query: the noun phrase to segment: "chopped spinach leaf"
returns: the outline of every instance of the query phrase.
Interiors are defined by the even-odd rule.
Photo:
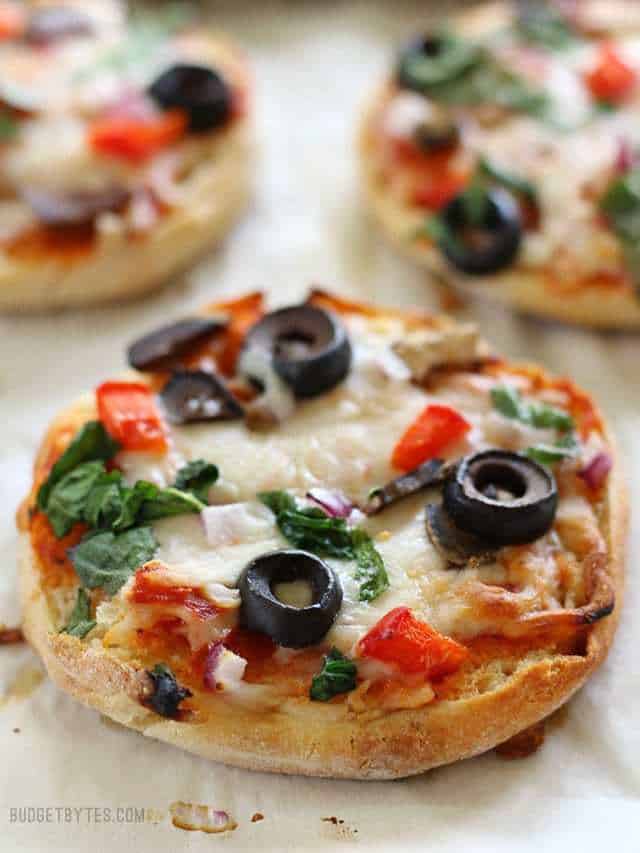
[[[516,25],[516,31],[523,40],[555,51],[564,49],[576,42],[576,34],[566,19],[562,16],[558,10],[551,8],[549,3],[540,3],[528,1],[518,17]]]
[[[361,528],[350,528],[344,518],[332,518],[319,508],[299,508],[294,498],[285,491],[259,493],[258,498],[274,512],[277,524],[283,536],[294,546],[322,556],[356,561],[357,567],[355,577],[360,583],[360,601],[372,601],[388,588],[389,582],[384,563],[367,532]]]
[[[352,531],[352,540],[357,566],[355,577],[360,583],[359,594],[359,601],[372,601],[389,588],[389,580],[383,560],[376,548],[370,536],[362,528],[357,528]]]
[[[259,493],[258,498],[275,513],[277,525],[284,537],[296,547],[310,551],[321,556],[331,556],[343,559],[354,559],[351,533],[344,519],[328,517],[320,508],[313,507],[301,509],[297,507],[295,499],[287,493],[282,491]]]
[[[91,613],[90,608],[91,604],[89,596],[84,588],[79,588],[75,605],[70,615],[67,625],[62,629],[61,633],[66,633],[81,639],[93,629],[97,624],[95,620],[91,619]]]
[[[217,466],[202,459],[198,459],[190,462],[183,466],[177,473],[175,484],[175,488],[192,494],[206,505],[208,502],[208,495],[210,487],[218,480],[219,472]]]
[[[192,696],[191,691],[180,685],[171,669],[166,665],[161,663],[154,666],[153,670],[147,671],[153,683],[153,692],[151,697],[144,703],[161,716],[169,718],[177,718],[179,711],[179,705],[183,700]]]
[[[535,445],[526,449],[525,453],[528,457],[541,464],[550,466],[564,459],[573,457],[577,454],[579,447],[577,440],[573,432],[569,432],[564,435],[553,445],[545,444],[541,444]]]
[[[92,490],[105,474],[103,462],[98,461],[81,464],[58,481],[50,492],[46,507],[46,514],[56,537],[61,538],[69,532],[75,523],[85,520],[85,513]]]
[[[45,511],[51,491],[57,482],[76,467],[85,462],[111,459],[119,449],[119,445],[109,435],[99,421],[90,421],[80,429],[66,449],[53,466],[46,481],[42,485],[39,490],[37,500],[38,508]]]
[[[170,487],[161,489],[143,481],[139,481],[134,488],[139,487],[142,483],[147,490],[149,486],[155,489],[155,494],[151,494],[151,490],[148,491],[148,496],[143,499],[140,514],[141,519],[145,521],[155,520],[165,517],[188,513],[198,513],[205,508],[205,504],[189,492],[184,492],[174,487]]]
[[[158,544],[150,527],[137,527],[118,534],[108,531],[93,533],[86,537],[76,546],[68,551],[73,565],[84,586],[90,589],[102,587],[108,595],[114,595],[136,570],[153,557],[157,549]]]
[[[356,687],[357,665],[334,647],[324,658],[322,667],[319,673],[313,676],[309,694],[311,700],[320,701],[327,701],[337,694],[349,692]]]
[[[622,244],[626,265],[634,284],[636,295],[640,297],[640,168],[635,168],[613,181],[600,201],[600,208],[607,219],[611,228]]]
[[[91,528],[102,529],[109,529],[115,526],[122,514],[123,506],[123,496],[126,489],[121,472],[116,470],[107,473],[103,468],[101,475],[96,479],[87,497],[82,513],[82,518]]]
[[[507,418],[514,419],[537,428],[553,428],[562,432],[566,432],[573,429],[575,425],[573,419],[569,413],[544,403],[525,401],[516,389],[507,385],[495,387],[491,391],[491,396],[494,407]]]
[[[532,183],[522,176],[498,166],[483,155],[478,162],[478,174],[504,187],[517,195],[519,195],[532,202],[536,201],[537,195],[535,187]]]

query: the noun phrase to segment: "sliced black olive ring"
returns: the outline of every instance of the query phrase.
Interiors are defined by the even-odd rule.
[[[514,260],[520,245],[522,234],[520,210],[514,198],[504,190],[497,189],[487,192],[482,223],[470,223],[468,208],[464,194],[455,197],[443,210],[441,216],[446,227],[444,236],[439,240],[439,247],[448,260],[458,269],[468,274],[475,275],[490,274],[506,267]]]
[[[226,327],[227,322],[224,318],[208,317],[193,317],[184,319],[157,329],[135,341],[128,349],[127,353],[130,366],[141,371],[162,369],[170,359],[174,359],[184,354],[195,344]]]
[[[227,389],[214,375],[201,371],[176,371],[159,394],[168,419],[174,424],[219,420],[229,420],[243,417],[244,411],[242,407]]]
[[[259,349],[269,353],[275,372],[290,386],[296,397],[312,397],[327,391],[344,379],[351,367],[352,351],[349,339],[343,324],[331,313],[311,305],[300,305],[285,308],[269,313],[249,330],[244,345],[246,349]]]
[[[432,33],[412,40],[401,53],[396,74],[396,82],[402,88],[424,93],[435,87],[446,83],[462,74],[476,62],[479,52],[474,45],[441,33]]]
[[[430,460],[409,472],[372,491],[364,508],[365,513],[370,516],[378,513],[388,506],[402,499],[425,489],[436,486],[442,483],[448,472],[449,468],[445,466],[443,460],[435,458]]]
[[[342,603],[342,588],[333,571],[321,560],[308,552],[293,549],[275,551],[259,556],[248,564],[242,572],[238,584],[242,602],[240,616],[242,623],[250,630],[266,634],[278,645],[294,648],[300,648],[318,643],[326,634],[333,623]],[[308,606],[294,607],[279,600],[274,591],[275,585],[300,580],[308,582],[311,592],[311,602]]]
[[[438,553],[446,560],[448,567],[459,569],[472,564],[477,565],[491,561],[495,554],[495,549],[484,540],[457,527],[441,504],[431,503],[426,505],[425,520],[427,534]]]
[[[177,64],[164,71],[152,84],[149,89],[150,96],[164,110],[180,108],[185,111],[189,120],[189,130],[195,132],[208,131],[225,124],[231,115],[232,105],[232,94],[229,86],[222,76],[212,68],[197,65]]]
[[[546,533],[552,526],[557,508],[558,496],[555,480],[551,472],[532,460],[511,451],[489,450],[465,457],[459,464],[453,476],[445,485],[443,493],[443,506],[457,527],[495,545],[523,544],[534,541]]]

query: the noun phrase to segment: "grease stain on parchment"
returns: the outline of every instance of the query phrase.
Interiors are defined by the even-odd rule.
[[[5,693],[0,698],[0,709],[12,701],[21,701],[29,698],[42,682],[45,677],[44,671],[31,665],[25,665],[20,667]]]
[[[189,831],[200,831],[212,834],[227,832],[235,830],[239,824],[226,811],[202,804],[197,804],[180,801],[171,803],[169,810],[173,826],[177,828]]]

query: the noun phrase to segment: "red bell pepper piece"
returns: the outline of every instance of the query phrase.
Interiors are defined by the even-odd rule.
[[[472,427],[458,412],[446,405],[433,404],[427,406],[418,417],[407,429],[393,450],[391,462],[394,467],[404,471],[409,471],[436,456],[446,447],[459,441]]]
[[[113,381],[101,384],[96,391],[97,403],[99,418],[110,435],[120,443],[125,450],[146,451],[162,453],[167,450],[166,429],[150,388],[142,383]]]
[[[25,29],[26,17],[24,9],[18,3],[2,2],[0,5],[0,41],[16,39],[22,35]]]
[[[441,634],[426,623],[416,618],[408,607],[398,607],[393,609],[378,621],[360,641],[358,645],[358,656],[372,658],[394,665],[404,674],[423,674],[427,680],[440,678],[457,671],[467,658],[469,653],[467,648],[459,643]]]
[[[597,64],[585,74],[585,82],[594,98],[603,102],[616,104],[625,98],[635,86],[637,78],[636,72],[621,59],[611,45],[604,44],[601,49]]]
[[[468,182],[468,175],[456,172],[445,172],[438,177],[431,177],[413,191],[411,198],[413,204],[436,212],[441,209],[464,189]]]
[[[124,159],[135,163],[144,161],[163,149],[178,141],[186,132],[187,118],[182,110],[171,110],[151,117],[130,117],[117,115],[96,120],[89,128],[88,135],[89,144],[97,153]]]

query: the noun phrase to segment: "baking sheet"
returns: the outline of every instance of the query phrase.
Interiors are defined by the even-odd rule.
[[[351,783],[256,774],[208,763],[109,723],[63,694],[41,676],[36,657],[24,647],[0,647],[0,828],[3,850],[126,851],[239,850],[338,850],[354,845],[365,850],[512,851],[610,848],[620,853],[640,850],[640,638],[638,562],[640,531],[634,518],[625,605],[617,641],[607,662],[589,684],[552,723],[543,749],[529,759],[509,763],[491,754],[409,780],[380,783]],[[212,20],[246,46],[255,70],[259,148],[257,194],[250,213],[224,246],[171,288],[150,299],[127,306],[47,317],[0,319],[0,551],[0,620],[12,625],[17,619],[15,584],[16,540],[12,513],[28,486],[33,453],[50,418],[80,393],[123,368],[123,348],[136,334],[202,303],[261,286],[280,304],[300,297],[310,283],[321,283],[345,295],[404,305],[439,305],[422,275],[386,248],[365,216],[358,195],[352,144],[356,111],[389,60],[391,44],[419,27],[428,5],[406,2],[228,3],[209,5]],[[601,402],[616,431],[633,498],[640,502],[640,336],[595,334],[519,318],[487,305],[470,305],[461,313],[478,318],[499,348],[512,356],[540,360],[559,373],[570,373]],[[227,809],[238,823],[236,831],[214,836],[174,829],[168,816],[168,806],[177,799]]]

